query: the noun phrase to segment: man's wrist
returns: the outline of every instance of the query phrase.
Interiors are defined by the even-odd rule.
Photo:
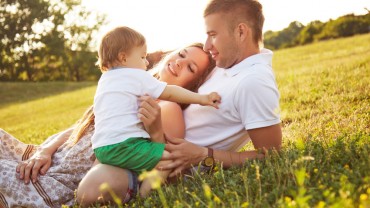
[[[201,163],[201,165],[206,167],[210,168],[214,167],[215,163],[215,162],[213,154],[213,149],[211,148],[206,148],[207,150],[207,155],[206,155]]]

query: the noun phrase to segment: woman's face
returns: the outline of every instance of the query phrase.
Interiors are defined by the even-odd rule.
[[[160,80],[172,85],[177,85],[186,88],[190,88],[203,74],[207,68],[209,64],[208,56],[203,50],[197,47],[188,47],[182,49],[177,53],[173,53],[169,55],[166,59],[163,69],[160,69],[159,74]]]

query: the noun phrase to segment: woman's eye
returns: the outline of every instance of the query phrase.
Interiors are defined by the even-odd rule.
[[[194,73],[194,68],[193,70],[191,66],[188,66],[189,71],[193,73]]]
[[[185,58],[185,56],[180,52],[178,52],[178,54],[181,58]]]

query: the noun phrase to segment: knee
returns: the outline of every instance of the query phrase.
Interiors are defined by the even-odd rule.
[[[87,187],[79,186],[76,192],[76,201],[79,206],[84,207],[88,207],[95,204],[95,205],[99,203],[99,194],[100,196],[98,189],[94,189]]]

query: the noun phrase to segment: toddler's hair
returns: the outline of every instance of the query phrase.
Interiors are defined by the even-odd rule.
[[[118,58],[119,53],[123,52],[129,54],[134,47],[138,47],[143,46],[146,42],[145,37],[140,33],[126,26],[121,26],[123,27],[118,27],[112,30],[105,34],[101,40],[98,52],[98,60],[97,64],[101,71],[106,71],[119,61]]]

